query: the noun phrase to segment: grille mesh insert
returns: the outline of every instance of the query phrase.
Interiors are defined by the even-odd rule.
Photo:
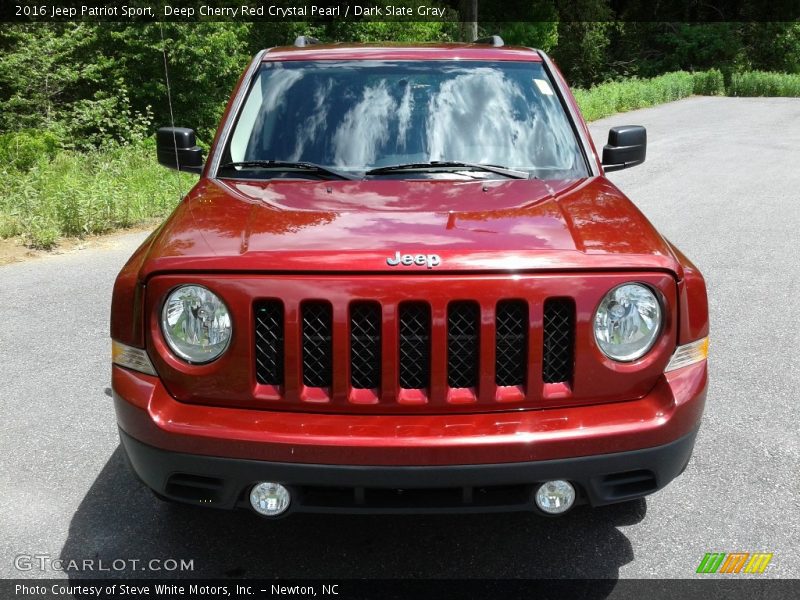
[[[302,347],[303,369],[303,383],[310,387],[327,387],[331,385],[332,357],[332,316],[331,305],[326,302],[307,302],[302,304]]]
[[[255,346],[256,376],[258,383],[278,386],[283,384],[284,370],[284,312],[282,302],[275,300],[257,303],[254,308],[255,316]]]
[[[381,309],[378,304],[370,302],[359,302],[351,304],[350,311],[350,352],[351,386],[356,389],[374,389],[380,387],[381,353]]]
[[[281,300],[265,300],[254,303],[255,377],[260,385],[286,386],[284,345],[287,335],[300,335],[302,365],[301,380],[306,387],[331,388],[334,346],[332,308],[330,302],[319,300],[303,301],[300,305],[299,331],[288,332],[285,328],[285,309]],[[495,313],[495,384],[502,387],[525,386],[531,361],[529,307],[526,300],[499,300]],[[478,302],[467,300],[449,303],[446,316],[447,387],[452,388],[477,388],[480,384],[481,371],[480,364],[481,310]],[[350,389],[382,389],[382,351],[383,309],[377,301],[358,300],[350,304],[348,317]],[[431,384],[432,313],[428,302],[406,301],[399,304],[397,314],[399,387],[406,389],[429,389]],[[571,298],[547,298],[543,307],[542,379],[544,383],[571,382],[574,376],[575,344],[575,304]]]
[[[430,379],[430,328],[431,320],[429,305],[418,302],[401,304],[399,312],[399,383],[402,388],[413,389],[419,389],[428,387]]]
[[[524,301],[516,300],[498,302],[496,310],[496,343],[495,374],[496,386],[520,386],[526,384],[527,364],[528,332],[528,307]]]
[[[473,302],[454,302],[448,306],[448,328],[447,332],[448,356],[448,385],[452,388],[461,388],[476,387],[478,380],[478,361],[480,314],[479,306]]]
[[[573,349],[574,343],[574,306],[571,300],[560,298],[546,300],[544,308],[543,380],[546,383],[568,382],[572,379],[574,363]]]

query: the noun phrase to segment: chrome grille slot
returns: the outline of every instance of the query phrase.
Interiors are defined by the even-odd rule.
[[[569,382],[572,378],[574,365],[574,331],[575,309],[572,300],[565,298],[552,298],[545,301],[544,310],[543,381],[547,383]]]
[[[277,300],[269,300],[256,303],[254,307],[255,329],[255,360],[256,378],[258,383],[278,386],[283,384],[284,372],[284,313],[283,304]]]
[[[319,301],[309,301],[301,304],[302,324],[302,354],[303,384],[309,387],[325,388],[331,386],[332,378],[332,311],[330,303]]]
[[[506,300],[498,303],[496,310],[496,319],[495,381],[497,386],[521,386],[526,384],[528,336],[529,321],[527,303],[520,300]]]
[[[448,385],[452,388],[468,388],[477,386],[479,369],[479,345],[480,307],[475,302],[464,301],[451,303],[448,307],[447,336],[448,371]]]
[[[427,304],[420,302],[409,302],[400,304],[399,315],[399,383],[402,388],[413,389],[428,388],[430,381],[430,345],[431,315],[430,308]]]
[[[380,387],[381,357],[381,306],[374,302],[355,302],[350,305],[350,368],[351,386],[355,389],[376,389]]]

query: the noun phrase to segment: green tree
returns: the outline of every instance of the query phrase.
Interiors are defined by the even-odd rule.
[[[751,69],[781,71],[791,73],[800,73],[800,22],[749,22],[742,25],[742,49],[737,66],[741,69]]]
[[[66,108],[76,97],[80,97],[86,86],[96,82],[98,73],[93,62],[85,59],[87,50],[94,42],[95,29],[88,25],[38,23],[34,24],[7,25],[0,30],[0,44],[4,49],[0,66],[0,131],[12,131],[33,128],[51,128],[68,116]]]
[[[57,132],[65,145],[97,146],[105,142],[124,142],[138,140],[154,125],[169,124],[169,110],[165,80],[163,50],[167,52],[174,110],[176,121],[197,127],[202,137],[209,141],[233,86],[249,58],[248,39],[251,23],[200,22],[163,24],[164,42],[159,24],[82,23],[12,25],[2,30],[2,44],[6,52],[0,64],[0,130],[45,129]]]
[[[503,3],[495,3],[483,2],[479,4],[479,36],[486,36],[496,34],[500,35],[506,44],[533,47],[549,52],[555,48],[558,42],[558,14],[554,2],[547,0],[509,0]],[[512,16],[517,20],[511,21],[507,20]]]
[[[169,125],[170,119],[164,63],[164,50],[166,53],[175,125],[194,127],[205,142],[210,142],[232,88],[251,57],[248,42],[252,23],[218,22],[192,23],[136,24],[132,25],[104,24],[98,36],[98,50],[102,51],[111,71],[119,77],[128,91],[132,105],[140,112],[151,106],[155,126]]]
[[[611,20],[613,13],[605,0],[578,0],[560,8],[558,28],[558,44],[552,53],[570,84],[585,87],[613,77],[614,71],[610,63],[609,47],[615,24]]]

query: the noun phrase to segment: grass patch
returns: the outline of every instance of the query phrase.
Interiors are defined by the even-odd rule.
[[[622,81],[605,83],[595,86],[588,90],[578,89],[574,90],[574,94],[586,121],[593,121],[618,113],[657,105],[693,95],[712,96],[716,95],[778,97],[800,97],[800,74],[794,74],[754,71],[750,71],[732,74],[730,84],[726,87],[723,75],[717,68],[708,71],[690,72],[679,71],[648,79],[634,78]]]
[[[740,73],[733,73],[727,95],[733,96],[764,97],[800,97],[800,74],[792,74],[757,71],[751,71]]]
[[[173,210],[180,197],[176,173],[158,165],[152,143],[85,152],[60,150],[50,159],[43,157],[26,169],[13,168],[12,164],[0,168],[0,238],[21,236],[28,247],[47,249],[52,248],[61,236],[78,237],[134,226],[156,218],[163,218]],[[194,177],[181,173],[180,188],[184,193],[193,185]]]
[[[606,83],[595,86],[588,90],[576,89],[574,95],[586,120],[592,121],[618,113],[662,104],[697,94],[706,95],[723,95],[725,90],[722,72],[715,70],[693,73],[682,71],[675,72],[648,79],[634,78],[623,81]]]

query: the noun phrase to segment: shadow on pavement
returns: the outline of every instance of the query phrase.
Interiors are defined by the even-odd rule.
[[[525,513],[430,516],[352,516],[296,515],[280,521],[266,521],[246,511],[231,512],[163,504],[141,485],[127,467],[122,449],[118,446],[74,514],[60,558],[66,560],[101,559],[106,566],[119,559],[142,561],[137,568],[151,559],[193,560],[193,572],[136,571],[74,573],[73,578],[121,576],[130,577],[378,578],[597,578],[609,580],[604,596],[614,588],[620,567],[634,559],[630,542],[617,527],[641,522],[646,512],[645,500],[594,509],[579,507],[563,518],[547,518]]]

